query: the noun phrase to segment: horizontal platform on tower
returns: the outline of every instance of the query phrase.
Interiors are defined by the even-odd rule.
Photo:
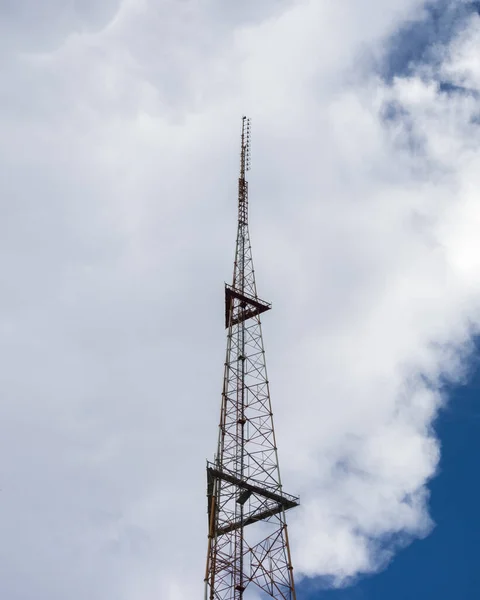
[[[225,286],[225,325],[227,329],[231,325],[234,325],[240,323],[248,319],[258,315],[271,309],[271,303],[268,303],[256,297],[244,293],[227,284]],[[234,299],[238,300],[240,304],[240,308],[237,314],[235,316],[232,310]]]
[[[256,512],[246,516],[241,522],[234,522],[217,530],[217,535],[224,534],[265,519],[297,506],[300,504],[299,498],[285,493],[272,490],[258,482],[253,482],[242,479],[227,471],[220,470],[212,466],[207,466],[208,482],[209,507],[214,488],[213,483],[215,479],[221,480],[236,486],[239,491],[237,502],[243,504],[250,495],[254,494],[276,503],[276,505],[260,512]]]

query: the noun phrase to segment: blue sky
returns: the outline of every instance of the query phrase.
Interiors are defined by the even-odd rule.
[[[387,44],[386,53],[380,69],[382,75],[387,81],[396,76],[403,76],[412,73],[419,64],[439,65],[439,50],[450,42],[455,35],[466,23],[471,15],[480,11],[480,2],[475,2],[452,0],[440,0],[425,3],[423,15],[403,25],[395,32],[391,36]]]
[[[478,341],[466,362],[467,374],[461,384],[444,386],[445,403],[433,425],[441,446],[441,457],[437,473],[428,484],[430,512],[436,527],[429,535],[400,550],[394,557],[385,570],[377,574],[356,579],[344,588],[337,590],[325,589],[325,582],[320,578],[307,579],[297,586],[299,599],[350,600],[421,600],[425,598],[475,600],[480,596],[480,573],[478,559],[480,540],[480,483],[477,475],[480,452],[480,347]],[[480,11],[479,2],[464,3],[448,0],[426,5],[425,17],[401,27],[391,38],[385,55],[380,63],[379,72],[386,81],[410,75],[423,66],[438,68],[443,49],[463,27],[471,14]],[[449,94],[469,94],[473,91],[436,77],[441,90]]]

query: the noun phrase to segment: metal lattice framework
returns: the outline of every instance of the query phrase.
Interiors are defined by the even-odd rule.
[[[255,591],[261,596],[289,600],[296,599],[285,512],[299,504],[298,498],[284,493],[281,484],[260,317],[271,305],[260,299],[257,294],[248,226],[248,184],[244,176],[250,165],[250,121],[244,116],[242,122],[241,155],[238,202],[238,228],[233,278],[233,283],[225,287],[225,323],[228,334],[217,453],[214,462],[207,465],[207,485],[209,528],[208,551],[205,581],[205,600],[246,600]]]

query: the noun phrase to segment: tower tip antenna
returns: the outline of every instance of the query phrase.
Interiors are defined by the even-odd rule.
[[[251,119],[243,115],[242,120],[242,146],[241,150],[242,160],[242,172],[249,171],[251,167]]]

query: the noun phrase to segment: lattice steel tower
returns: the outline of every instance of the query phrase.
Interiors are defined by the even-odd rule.
[[[238,183],[238,228],[232,285],[225,286],[225,323],[228,333],[217,453],[213,463],[207,463],[207,486],[209,529],[207,565],[205,579],[205,600],[246,600],[251,597],[266,597],[289,600],[296,599],[285,512],[299,504],[298,498],[284,493],[281,483],[261,327],[260,315],[271,308],[270,304],[260,299],[257,294],[248,226],[248,186],[245,175],[250,166],[250,121],[243,116],[242,125],[240,177]]]

